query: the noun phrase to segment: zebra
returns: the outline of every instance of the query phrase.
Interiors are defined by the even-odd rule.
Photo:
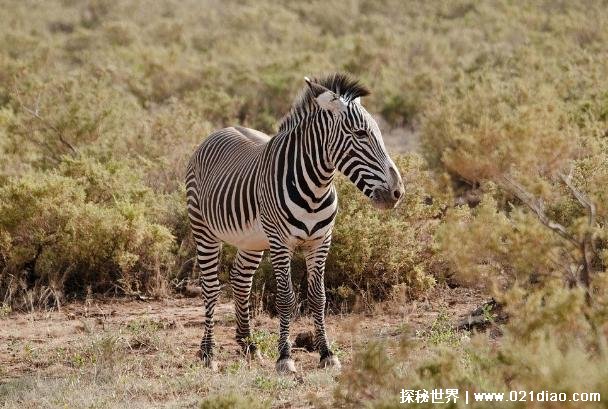
[[[250,316],[250,294],[253,277],[265,250],[269,250],[277,288],[276,305],[280,323],[276,369],[278,373],[296,373],[296,368],[290,352],[289,328],[295,301],[290,271],[290,261],[296,248],[304,250],[307,270],[307,298],[314,322],[314,344],[320,355],[319,367],[340,367],[340,362],[330,348],[326,335],[324,314],[326,299],[324,281],[325,261],[330,247],[333,225],[337,210],[337,195],[333,181],[337,171],[342,173],[380,209],[395,208],[404,194],[404,186],[399,171],[388,155],[377,123],[361,104],[361,97],[369,95],[369,90],[358,81],[345,74],[335,73],[319,79],[306,78],[304,89],[280,123],[278,132],[273,138],[259,131],[238,126],[228,127],[211,133],[197,148],[189,161],[185,178],[188,214],[195,243],[205,309],[204,332],[199,353],[205,366],[217,369],[217,362],[213,359],[214,339],[214,312],[221,286],[218,277],[218,258],[223,241],[238,249],[229,277],[235,303],[237,343],[249,358],[259,358],[259,351],[251,339]]]

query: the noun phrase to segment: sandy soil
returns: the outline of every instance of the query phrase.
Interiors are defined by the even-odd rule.
[[[389,154],[401,154],[409,152],[420,152],[420,133],[413,127],[400,127],[402,126],[393,127],[382,117],[376,114],[375,118],[382,132],[384,142]]]

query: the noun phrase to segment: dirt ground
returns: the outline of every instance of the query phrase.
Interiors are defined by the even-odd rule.
[[[132,408],[151,404],[164,407],[196,407],[201,399],[208,395],[228,393],[232,387],[245,393],[262,393],[276,407],[310,407],[310,393],[317,397],[331,396],[336,374],[318,367],[318,354],[296,349],[293,354],[301,378],[296,382],[282,379],[274,374],[274,345],[279,320],[264,314],[254,318],[253,327],[261,337],[261,348],[267,357],[260,363],[248,364],[241,356],[234,337],[234,313],[231,301],[225,298],[216,309],[216,338],[220,371],[214,375],[200,365],[195,357],[202,333],[204,313],[200,298],[172,298],[152,301],[117,299],[75,302],[65,306],[59,311],[23,313],[11,313],[0,320],[0,402],[6,407],[89,407],[119,407],[127,401]],[[431,291],[424,299],[405,302],[392,301],[376,305],[374,310],[356,314],[332,315],[327,317],[328,333],[345,367],[351,364],[354,351],[375,339],[398,339],[402,334],[428,329],[440,312],[447,313],[455,321],[485,301],[479,293],[470,289],[441,287]],[[296,320],[292,327],[292,340],[297,333],[312,329],[312,319],[303,317]]]
[[[420,152],[420,133],[417,131],[415,126],[401,126],[391,127],[385,119],[379,115],[376,115],[375,118],[382,132],[383,140],[390,155],[401,154],[409,152]]]

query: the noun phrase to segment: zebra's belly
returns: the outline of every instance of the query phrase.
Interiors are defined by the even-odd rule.
[[[240,249],[245,250],[254,250],[261,251],[269,249],[269,242],[267,237],[262,228],[260,223],[255,223],[252,225],[247,227],[241,231],[215,231],[216,235],[223,241]]]

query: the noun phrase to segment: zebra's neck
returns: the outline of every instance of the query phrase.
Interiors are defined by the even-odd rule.
[[[331,160],[331,155],[329,151],[331,127],[331,118],[326,117],[321,113],[314,113],[310,115],[303,115],[293,119],[291,123],[276,135],[273,139],[279,149],[283,151],[281,156],[285,159],[286,171],[284,177],[285,189],[290,192],[292,199],[298,195],[301,199],[300,206],[313,211],[324,208],[336,199],[333,189],[333,179],[336,169]]]

